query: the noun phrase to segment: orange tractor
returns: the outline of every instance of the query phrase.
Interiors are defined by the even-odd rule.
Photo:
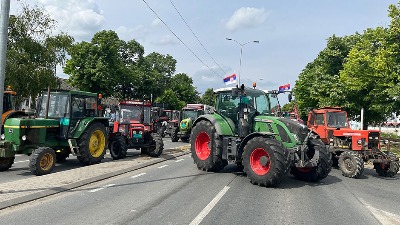
[[[3,101],[3,111],[1,123],[1,134],[4,131],[3,126],[6,119],[14,117],[19,117],[27,115],[24,112],[15,110],[15,102],[14,97],[16,96],[16,92],[12,90],[10,86],[9,86],[4,90]]]
[[[333,158],[334,166],[338,166],[341,170],[344,176],[352,178],[357,178],[361,176],[364,170],[364,162],[370,161],[372,162],[377,173],[381,176],[391,177],[397,174],[399,170],[399,158],[391,152],[387,151],[381,151],[380,140],[380,130],[353,130],[350,126],[346,111],[344,111],[339,107],[326,107],[319,109],[312,109],[308,114],[307,127],[314,130],[320,137],[325,144],[328,145]]]

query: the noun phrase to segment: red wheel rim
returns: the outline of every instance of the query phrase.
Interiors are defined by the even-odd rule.
[[[296,167],[297,170],[302,173],[306,173],[312,170],[314,168],[312,167]]]
[[[268,153],[262,148],[257,148],[253,150],[250,157],[250,165],[253,171],[258,175],[264,175],[268,173],[270,169],[271,162],[270,161],[270,157]],[[262,165],[260,160],[264,155],[267,159],[268,160],[265,166]]]
[[[197,157],[201,160],[206,160],[209,156],[211,152],[211,151],[208,145],[210,143],[210,139],[209,135],[205,132],[202,132],[198,134],[195,141],[195,149]]]

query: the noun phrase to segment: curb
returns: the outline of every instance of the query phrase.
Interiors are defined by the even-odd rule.
[[[132,167],[119,170],[100,175],[76,182],[65,185],[61,185],[57,187],[55,187],[35,193],[0,202],[0,210],[24,203],[39,199],[45,197],[80,187],[86,185],[99,181],[114,177],[119,175],[137,170],[143,168],[156,164],[182,156],[190,153],[188,146],[176,147],[178,148],[168,149],[169,150],[182,150],[182,152],[170,154],[162,155],[158,158],[153,158],[148,161]]]

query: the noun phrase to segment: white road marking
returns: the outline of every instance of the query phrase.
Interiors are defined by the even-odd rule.
[[[175,162],[179,162],[185,160],[183,159],[178,159],[180,160],[176,160]]]
[[[24,161],[20,161],[14,162],[14,164],[17,163],[29,162],[29,160],[22,160]]]
[[[197,225],[201,223],[201,222],[208,214],[212,209],[219,201],[229,189],[230,188],[229,186],[225,186],[214,198],[198,215],[190,224],[191,225]]]
[[[93,193],[104,189],[108,187],[111,187],[115,185],[116,184],[110,184],[106,185],[102,187],[98,188],[88,191],[89,192]]]
[[[167,167],[169,165],[164,165],[157,168],[159,168],[159,169]]]
[[[135,175],[130,178],[136,178],[146,174],[147,173],[141,173],[136,175]]]
[[[360,199],[359,199],[374,216],[380,223],[387,225],[399,225],[400,223],[400,215],[395,214],[382,210],[375,208],[365,202],[364,200]]]

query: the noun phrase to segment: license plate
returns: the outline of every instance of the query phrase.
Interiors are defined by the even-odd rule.
[[[142,134],[134,134],[133,137],[136,138],[142,138]]]

